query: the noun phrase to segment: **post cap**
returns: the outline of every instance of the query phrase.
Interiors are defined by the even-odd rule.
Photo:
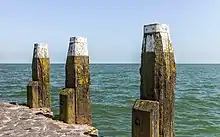
[[[36,58],[49,58],[48,47],[48,45],[43,43],[34,43],[34,50],[33,57]]]
[[[69,45],[68,54],[67,56],[88,56],[87,40],[87,38],[85,37],[75,36],[77,37],[70,37],[70,41]]]
[[[162,45],[161,46],[163,47],[163,51],[166,52],[173,52],[173,49],[169,30],[169,26],[167,24],[151,23],[153,24],[144,25],[144,39],[143,43],[144,42],[142,46],[142,52],[155,52],[156,46],[159,46],[155,44],[155,35],[149,35],[151,34],[160,33]]]
[[[70,37],[70,42],[78,43],[79,42],[85,42],[86,43],[87,42],[87,38],[86,37],[76,36],[74,37]]]
[[[169,26],[166,24],[152,23],[153,24],[144,25],[144,34],[154,33],[158,32],[165,33],[169,33]]]

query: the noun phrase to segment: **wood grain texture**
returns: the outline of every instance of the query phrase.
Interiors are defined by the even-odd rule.
[[[174,93],[176,81],[176,65],[175,63],[173,50],[171,42],[167,38],[168,46],[169,46],[164,52],[162,37],[161,33],[157,32],[158,33],[146,34],[144,36],[143,43],[143,47],[146,42],[146,39],[147,35],[153,35],[153,36],[155,43],[155,51],[153,52],[146,52],[142,48],[141,62],[140,73],[141,77],[140,94],[140,99],[149,100],[159,101],[160,105],[160,135],[163,137],[173,137],[174,135]]]
[[[75,91],[75,118],[76,124],[86,124],[90,125],[92,124],[91,113],[90,94],[90,87],[89,89],[90,81],[90,76],[89,61],[89,57],[87,56],[69,56],[67,57],[66,66],[66,79],[65,84],[66,88],[73,88]]]
[[[65,122],[69,124],[75,124],[75,118],[76,120],[75,115],[75,92],[73,88],[64,88],[66,89],[62,89],[60,95],[60,120]]]
[[[27,86],[27,106],[31,108],[39,108],[38,97],[39,96],[38,91],[38,81],[30,81],[28,85]]]
[[[38,86],[39,98],[38,96],[39,102],[39,107],[51,108],[50,90],[50,59],[48,58],[33,58],[32,63],[32,80],[34,81],[38,81]]]
[[[138,98],[134,104],[132,111],[132,137],[159,137],[159,102],[155,101],[145,100],[139,100]]]

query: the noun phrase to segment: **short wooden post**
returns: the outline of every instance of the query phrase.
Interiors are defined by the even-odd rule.
[[[73,123],[75,123],[75,93],[74,88],[66,88],[62,90],[60,94],[60,120],[64,121],[64,122],[72,124]]]
[[[138,98],[134,104],[132,112],[132,137],[159,137],[159,102],[155,101],[145,100],[139,100]]]
[[[32,63],[32,80],[38,82],[38,106],[35,107],[44,108],[49,108],[50,110],[50,61],[48,53],[48,48],[46,44],[39,43],[35,43],[34,46],[33,58]]]
[[[90,125],[92,124],[91,117],[91,112],[90,95],[90,91],[89,87],[90,83],[89,59],[87,45],[87,38],[83,37],[71,37],[70,40],[67,58],[66,63],[66,73],[65,88],[72,88],[74,89],[75,97],[75,112],[74,111],[71,113],[75,113],[75,122],[77,124],[86,124]],[[61,107],[60,110],[62,112],[64,108]],[[67,105],[72,105],[69,101]],[[68,113],[67,117],[71,117]],[[64,118],[67,119],[69,118]]]
[[[27,106],[31,108],[37,108],[39,107],[38,102],[38,81],[30,81],[28,85],[27,86]]]
[[[148,100],[159,101],[160,119],[160,129],[159,127],[161,137],[174,137],[174,93],[176,81],[176,67],[174,57],[173,49],[172,45],[169,31],[169,27],[165,24],[158,24],[154,24],[144,25],[144,33],[141,58],[141,64],[140,73],[141,77],[140,94],[140,99],[144,100]]]

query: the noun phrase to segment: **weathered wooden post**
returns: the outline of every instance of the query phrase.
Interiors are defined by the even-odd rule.
[[[68,123],[85,124],[92,125],[91,116],[90,92],[89,86],[90,84],[90,78],[89,59],[87,45],[87,38],[83,37],[71,37],[70,40],[67,58],[66,63],[66,72],[65,89],[62,90],[60,94],[60,119]]]
[[[38,108],[39,106],[38,95],[39,97],[38,93],[39,95],[38,90],[38,81],[30,81],[28,85],[27,86],[27,105],[31,108]]]
[[[141,77],[140,94],[140,99],[146,101],[150,100],[159,102],[159,113],[160,111],[159,120],[159,133],[161,137],[174,137],[174,93],[176,81],[176,67],[174,57],[173,49],[172,45],[169,31],[169,27],[165,24],[150,24],[148,25],[144,25],[144,34],[142,46],[141,63],[140,73]],[[136,127],[134,123],[131,129],[135,130]],[[138,137],[133,134],[132,137]],[[133,117],[135,117],[135,113],[133,113]],[[154,135],[151,137],[159,137]]]
[[[51,105],[50,107],[50,61],[48,52],[48,48],[46,44],[40,43],[35,43],[34,46],[33,56],[32,65],[32,82],[31,80],[27,87],[27,103],[29,107],[40,108],[46,108],[50,109]]]
[[[74,88],[65,88],[61,90],[60,97],[60,120],[61,120],[67,123],[71,124],[76,122],[75,111],[75,92]]]
[[[156,101],[144,100],[137,99],[135,103],[134,104],[132,112],[132,137],[159,137],[159,102]]]

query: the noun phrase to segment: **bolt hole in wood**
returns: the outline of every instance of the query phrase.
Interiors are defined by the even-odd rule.
[[[136,125],[140,125],[140,119],[136,118],[135,123]]]
[[[136,117],[134,118],[134,122],[132,123],[134,123],[132,131],[132,137],[152,137],[151,129],[152,127],[151,123],[152,119],[151,116],[152,118],[151,112],[145,111],[139,109],[135,109],[134,111],[133,109],[133,113]]]

